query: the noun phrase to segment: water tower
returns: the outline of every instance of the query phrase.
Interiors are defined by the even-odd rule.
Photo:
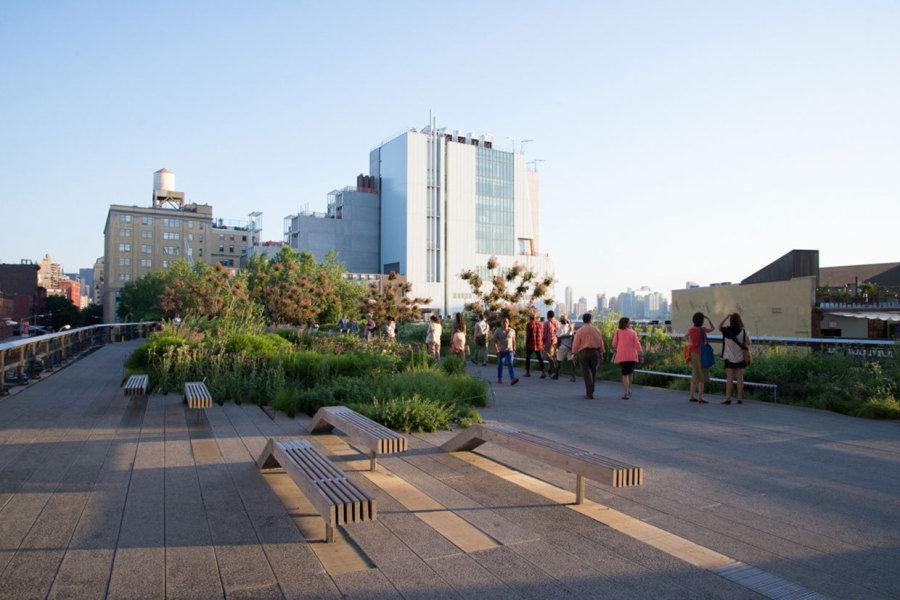
[[[153,208],[168,208],[183,209],[184,203],[184,193],[175,191],[175,178],[174,173],[164,168],[154,173]]]

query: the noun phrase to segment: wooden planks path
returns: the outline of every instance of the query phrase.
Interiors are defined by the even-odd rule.
[[[607,515],[615,513],[595,504],[580,512],[565,504],[567,476],[496,448],[458,457],[438,449],[452,434],[448,432],[410,436],[408,453],[383,457],[376,472],[370,473],[368,456],[347,445],[344,435],[306,435],[307,418],[270,417],[256,406],[213,405],[196,424],[178,394],[130,400],[121,394],[122,362],[137,342],[109,346],[0,401],[0,598],[581,598],[762,598],[761,590],[788,590],[799,597],[817,597],[803,588],[819,581],[808,577],[795,583],[783,567],[780,586],[749,586],[766,575],[767,563],[742,557],[741,569],[708,567],[686,555],[683,559],[656,538],[643,543]],[[269,438],[296,438],[305,436],[378,500],[379,520],[355,525],[333,545],[323,544],[321,519],[283,473],[260,474],[254,461]],[[886,557],[871,556],[874,566],[860,583],[830,572],[820,587],[838,597],[890,598],[894,592],[890,579],[878,578],[879,564],[893,565],[890,549]],[[665,490],[646,486],[608,491],[596,486],[591,497],[605,496],[640,513],[647,505],[675,515],[680,507],[660,505]],[[667,526],[690,538],[701,524],[657,518],[654,525],[663,536]],[[549,420],[536,403],[526,416]],[[725,563],[729,547],[715,548]]]

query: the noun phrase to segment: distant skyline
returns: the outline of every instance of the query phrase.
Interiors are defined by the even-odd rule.
[[[212,204],[216,218],[245,219],[250,211],[263,211],[264,239],[281,240],[283,218],[304,208],[324,211],[327,192],[353,184],[358,173],[368,173],[369,149],[403,130],[426,125],[431,111],[440,127],[492,134],[498,148],[523,150],[540,172],[540,251],[552,254],[561,288],[572,284],[576,297],[646,285],[667,295],[692,280],[701,285],[744,278],[792,249],[818,249],[822,266],[900,261],[891,226],[898,215],[900,146],[900,3],[883,1],[679,2],[454,3],[453,7],[406,2],[370,3],[273,2],[251,9],[234,2],[101,2],[3,3],[0,7],[0,96],[4,114],[0,166],[3,189],[0,261],[38,260],[48,254],[68,272],[91,266],[103,252],[103,228],[109,204],[150,205],[153,171],[169,168],[188,201]]]

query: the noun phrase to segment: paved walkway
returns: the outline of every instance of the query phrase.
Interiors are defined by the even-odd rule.
[[[324,525],[284,473],[260,473],[253,462],[268,436],[305,436],[306,418],[270,417],[256,406],[213,406],[197,426],[176,395],[153,396],[145,403],[122,397],[122,363],[136,342],[109,346],[0,401],[0,597],[23,598],[649,598],[899,598],[900,545],[900,425],[752,401],[741,405],[691,404],[684,393],[635,387],[630,401],[622,400],[619,385],[601,382],[593,401],[584,400],[581,382],[523,379],[516,387],[494,385],[495,397],[481,415],[488,420],[506,423],[644,467],[644,486],[614,489],[588,482],[586,505],[570,505],[575,477],[485,444],[474,453],[449,455],[436,449],[451,433],[413,435],[408,453],[380,458],[378,473],[367,473],[368,458],[348,446],[342,434],[310,437],[378,499],[379,520],[346,527],[335,544],[323,544]],[[471,373],[492,380],[495,369],[474,367]]]

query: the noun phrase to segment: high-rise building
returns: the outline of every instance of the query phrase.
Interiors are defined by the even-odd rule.
[[[581,316],[588,312],[588,308],[587,299],[584,297],[580,297],[578,301],[575,306],[575,313],[576,317]]]
[[[259,230],[252,221],[236,221],[214,220],[211,205],[184,204],[184,193],[174,191],[174,174],[163,168],[155,174],[152,207],[110,205],[104,232],[104,272],[102,280],[102,298],[105,322],[114,322],[116,317],[117,294],[126,283],[156,270],[168,268],[174,261],[184,257],[190,264],[196,261],[236,268],[249,246],[258,243]]]
[[[461,311],[467,303],[476,299],[460,274],[471,269],[479,273],[485,281],[491,280],[486,265],[495,256],[500,273],[519,263],[541,278],[554,272],[549,256],[538,251],[538,173],[527,169],[523,154],[496,149],[490,136],[476,136],[437,128],[433,122],[422,130],[412,129],[380,145],[370,152],[369,176],[359,176],[356,189],[346,189],[329,197],[328,211],[321,215],[300,214],[286,218],[285,239],[295,250],[310,250],[317,256],[332,247],[349,270],[405,275],[415,296],[432,298],[426,308],[446,313]],[[370,229],[377,221],[377,232]]]
[[[565,291],[565,303],[570,315],[575,314],[576,309],[574,301],[574,294],[572,286],[566,286]]]

